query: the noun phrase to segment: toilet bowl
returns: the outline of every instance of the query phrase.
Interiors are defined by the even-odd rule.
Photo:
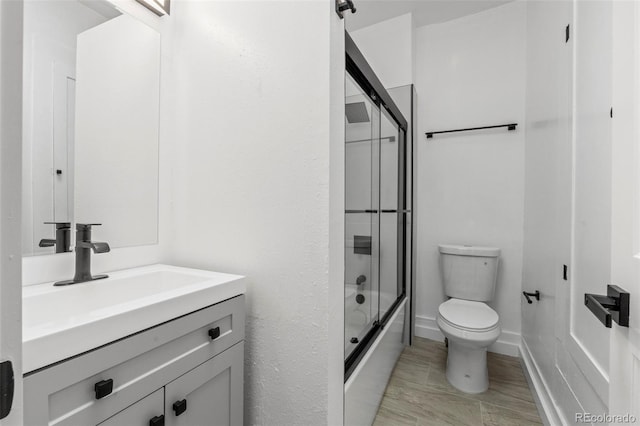
[[[437,324],[448,341],[448,351],[446,371],[446,378],[452,386],[466,393],[480,393],[486,391],[489,385],[487,363],[486,358],[487,348],[497,340],[501,332],[498,315],[493,309],[481,302],[456,299],[450,299],[440,305],[437,320]]]
[[[489,384],[486,358],[487,348],[497,340],[501,332],[498,314],[484,302],[492,300],[494,296],[500,250],[496,248],[452,245],[439,245],[444,290],[449,299],[441,304],[438,310],[437,323],[448,342],[448,350],[446,372],[447,379],[452,386],[466,393],[481,393],[488,389]]]

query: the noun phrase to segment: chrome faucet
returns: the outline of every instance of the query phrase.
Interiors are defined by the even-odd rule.
[[[75,249],[76,255],[74,279],[57,282],[53,285],[58,286],[68,285],[107,278],[109,275],[99,275],[93,276],[91,273],[91,250],[97,254],[110,252],[110,248],[107,242],[97,242],[91,241],[91,232],[92,226],[97,226],[101,224],[76,224],[76,238]]]

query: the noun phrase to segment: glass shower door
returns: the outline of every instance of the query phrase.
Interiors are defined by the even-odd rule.
[[[403,263],[402,258],[402,225],[403,215],[401,201],[399,195],[400,159],[403,147],[402,134],[397,124],[386,110],[381,109],[380,128],[380,228],[379,261],[380,269],[379,314],[382,319],[389,312],[402,291],[402,268],[400,267]]]
[[[362,90],[348,74],[346,80],[346,144],[345,148],[346,170],[345,230],[346,234],[345,267],[345,358],[349,357],[361,341],[379,320],[379,238],[380,226],[379,222],[380,144],[380,110]]]
[[[401,307],[406,299],[407,262],[410,256],[407,197],[407,139],[408,123],[392,97],[379,80],[349,35],[345,34],[346,57],[345,96],[345,232],[345,381],[349,378]]]

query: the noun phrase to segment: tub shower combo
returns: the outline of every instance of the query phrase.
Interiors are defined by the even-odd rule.
[[[412,249],[412,219],[411,215],[412,161],[411,127],[405,116],[412,117],[415,98],[412,84],[389,90],[385,89],[350,37],[346,33],[345,166],[345,339],[344,347],[345,365],[345,424],[365,424],[372,421],[392,368],[404,345],[409,343],[411,334],[411,315]]]

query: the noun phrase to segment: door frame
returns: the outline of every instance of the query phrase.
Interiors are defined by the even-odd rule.
[[[0,421],[0,425],[21,425],[23,421],[22,416],[22,266],[21,239],[22,163],[22,66],[23,44],[23,0],[0,1],[0,201],[0,361],[11,361],[13,370],[14,382],[14,394],[12,408],[7,417]]]
[[[636,314],[640,311],[640,218],[640,168],[637,164],[640,157],[640,126],[637,118],[640,111],[640,57],[637,50],[640,45],[640,6],[635,2],[613,2],[612,27],[612,58],[613,62],[612,85],[613,120],[612,125],[612,175],[611,284],[618,285],[631,294],[629,326],[624,328],[614,322],[610,331],[609,352],[609,411],[611,424],[624,424],[624,416],[634,416],[637,422],[640,418],[640,406],[637,402],[640,390],[640,320]]]

